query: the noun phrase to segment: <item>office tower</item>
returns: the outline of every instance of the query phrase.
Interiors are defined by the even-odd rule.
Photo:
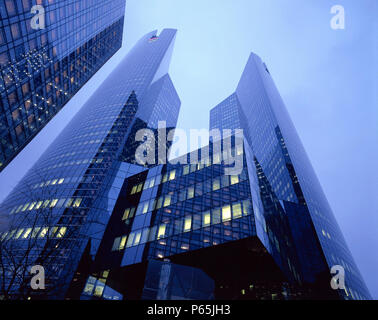
[[[189,163],[196,157],[191,153],[184,157],[188,163],[159,165],[131,176],[125,179],[98,251],[86,280],[81,281],[83,288],[77,291],[75,298],[88,299],[169,299],[178,295],[182,298],[249,299],[369,299],[370,295],[348,249],[317,179],[266,66],[257,55],[251,54],[235,93],[211,110],[210,129],[243,129],[244,135],[243,144],[237,143],[236,130],[222,138],[230,137],[231,144],[215,145],[219,140],[213,138],[208,148],[199,149],[201,163]],[[345,288],[334,290],[331,286],[331,268],[337,264],[345,269]],[[192,291],[178,286],[175,271],[181,269],[192,281]],[[230,175],[225,172],[231,162],[225,160],[230,156],[242,158],[241,170]],[[206,291],[213,285],[213,297]],[[207,286],[199,286],[198,279]]]
[[[159,35],[154,31],[144,36],[133,48],[87,102],[16,187],[3,203],[0,208],[3,220],[9,224],[0,237],[2,243],[19,248],[20,253],[32,244],[36,252],[28,260],[29,265],[38,264],[45,267],[49,286],[45,291],[32,292],[28,284],[29,278],[25,277],[25,283],[14,284],[14,297],[36,294],[50,298],[64,298],[71,283],[76,283],[75,272],[82,269],[96,252],[124,179],[128,176],[144,170],[145,167],[123,161],[124,151],[134,147],[126,144],[134,126],[142,122],[151,129],[161,120],[171,127],[175,127],[180,106],[180,100],[168,74],[168,70],[177,30],[165,29]],[[17,291],[20,287],[25,291]],[[50,251],[55,254],[47,255]]]
[[[12,160],[70,99],[121,46],[122,40],[125,0],[106,0],[102,1],[86,0],[75,1],[63,0],[5,0],[0,2],[0,166],[0,172]]]

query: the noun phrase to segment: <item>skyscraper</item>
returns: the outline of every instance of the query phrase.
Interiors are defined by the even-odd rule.
[[[267,67],[257,55],[251,54],[235,93],[211,110],[210,129],[244,129],[243,145],[231,136],[231,145],[223,144],[216,148],[217,139],[212,139],[209,147],[198,150],[202,162],[190,163],[194,153],[185,156],[188,163],[159,165],[128,177],[123,184],[96,256],[81,290],[77,290],[75,298],[90,299],[164,299],[184,298],[246,299],[369,299],[370,295],[347,247],[330,208],[273,81]],[[345,271],[345,288],[331,288],[332,266],[342,267]],[[242,158],[242,167],[239,173],[226,174],[230,156]],[[176,279],[192,280],[184,285]],[[209,288],[213,288],[213,295],[209,294]]]
[[[159,35],[154,31],[144,36],[135,46],[87,102],[16,187],[3,203],[0,208],[3,219],[8,225],[7,230],[2,233],[0,239],[5,245],[17,247],[17,256],[21,263],[31,265],[38,263],[47,269],[49,290],[40,293],[51,298],[64,298],[76,271],[80,269],[82,264],[96,252],[124,179],[128,176],[144,170],[144,167],[125,162],[124,154],[135,153],[134,146],[126,143],[135,126],[154,128],[160,120],[172,127],[176,126],[180,105],[180,101],[168,73],[169,64],[175,40],[176,30],[165,29]],[[29,278],[27,273],[21,283],[14,282],[13,286],[15,291],[10,290],[10,294],[19,295],[31,294],[28,283]],[[33,251],[27,255],[29,260],[22,260],[25,250]],[[4,255],[5,263],[9,262]]]
[[[5,0],[0,3],[0,159],[0,172],[43,127],[121,46],[125,6],[125,0],[105,1],[84,0],[80,1],[56,0]]]

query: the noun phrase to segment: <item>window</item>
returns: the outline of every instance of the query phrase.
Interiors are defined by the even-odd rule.
[[[242,216],[242,213],[241,204],[239,203],[232,205],[233,218],[235,219],[238,218]]]
[[[212,222],[213,224],[217,224],[220,223],[220,210],[219,208],[217,209],[213,209],[212,212]]]
[[[251,202],[248,200],[244,200],[243,203],[243,214],[245,215],[249,215],[251,212]]]
[[[233,185],[239,183],[239,177],[237,175],[233,175],[232,177],[231,175],[231,185]]]
[[[24,239],[28,238],[32,230],[32,228],[27,228],[25,232],[26,233],[24,233],[22,238]]]
[[[214,179],[213,182],[213,191],[219,190],[220,188],[220,182],[218,178],[216,179]]]
[[[6,52],[5,53],[1,53],[0,56],[0,66],[2,66],[8,63],[9,60],[8,55]]]
[[[130,211],[130,208],[126,208],[128,209],[125,209],[122,219],[123,220],[124,220],[128,219]]]
[[[210,225],[211,221],[211,219],[210,212],[205,212],[203,215],[203,226],[207,226]]]
[[[141,192],[141,191],[143,187],[143,183],[140,183],[137,188],[137,192],[136,190],[137,193]]]
[[[186,232],[190,231],[192,222],[192,220],[191,216],[187,216],[186,218],[185,216],[184,231],[185,232]]]
[[[231,220],[231,209],[230,205],[229,205],[222,207],[222,221],[227,221]]]
[[[126,244],[127,237],[126,235],[122,237],[120,241],[119,248],[119,250],[123,250],[124,249]]]
[[[50,200],[45,200],[42,206],[44,208],[46,208],[50,202]]]
[[[189,174],[189,165],[186,165],[183,169],[183,175],[185,175]]]
[[[187,199],[190,199],[194,197],[194,187],[189,187],[188,190]]]
[[[58,238],[62,238],[65,234],[67,230],[67,228],[65,227],[61,227],[59,230],[58,234],[55,236]]]
[[[46,235],[48,231],[48,227],[44,227],[44,229],[43,227],[39,235],[40,238],[46,237],[44,236]]]
[[[23,233],[24,229],[19,229],[19,230],[16,234],[14,239],[18,239],[22,233]]]
[[[136,233],[134,240],[134,245],[138,245],[140,241],[141,237],[141,232],[137,232],[139,233]]]
[[[113,243],[112,251],[117,251],[119,249],[120,245],[121,238],[119,237],[115,238],[115,239]]]
[[[27,95],[30,91],[29,83],[26,83],[22,85],[22,91],[24,95]]]
[[[164,207],[166,207],[170,205],[171,203],[171,194],[170,196],[169,194],[165,196],[164,205]]]
[[[19,119],[20,115],[19,109],[15,109],[12,113],[12,117],[13,121],[17,121]]]
[[[39,231],[41,228],[39,227],[35,227],[37,228],[34,228],[32,232],[31,237],[34,238],[38,235]]]
[[[53,199],[50,204],[50,208],[54,208],[56,205],[59,199]]]
[[[133,186],[133,187],[130,193],[132,195],[136,193],[137,189],[137,185]]]
[[[27,209],[30,211],[35,207],[36,203],[37,202],[32,202],[34,203],[31,203],[30,207]]]
[[[176,175],[176,170],[172,170],[169,175],[169,180],[174,180]]]
[[[14,40],[18,39],[21,35],[20,33],[20,29],[18,23],[15,23],[11,25],[11,30],[12,36]]]
[[[9,15],[11,16],[16,14],[16,0],[6,0],[5,3],[8,14]]]
[[[30,1],[31,0],[22,0],[24,11],[29,11],[31,10]]]
[[[43,201],[39,201],[36,206],[35,209],[38,210],[42,205]]]
[[[157,239],[163,238],[165,236],[166,226],[165,224],[161,224],[159,227],[158,232]]]

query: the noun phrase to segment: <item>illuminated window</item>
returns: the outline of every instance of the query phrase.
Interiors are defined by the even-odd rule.
[[[239,176],[235,175],[234,175],[232,176],[231,177],[231,185],[233,185],[239,183]]]
[[[139,233],[136,233],[134,240],[134,245],[138,245],[140,241],[141,237],[141,232],[137,232]]]
[[[58,184],[62,184],[64,182],[64,178],[60,178],[62,179],[59,179]]]
[[[130,193],[131,195],[136,193],[137,189],[137,185],[133,186],[133,187]]]
[[[142,213],[144,214],[148,212],[149,202],[145,202],[144,204]]]
[[[165,183],[166,182],[168,178],[168,174],[166,174],[168,173],[164,174],[162,179],[162,183]]]
[[[54,237],[54,234],[55,236],[59,228],[60,227],[56,226],[49,229],[49,235],[50,237]]]
[[[142,189],[143,187],[143,183],[140,183],[137,188],[137,191],[135,192],[139,193]]]
[[[71,199],[68,199],[65,206],[68,207],[70,207],[72,204],[74,200],[75,199],[69,198]]]
[[[233,218],[235,219],[238,218],[242,216],[242,213],[241,204],[239,203],[232,205]]]
[[[125,209],[122,219],[123,220],[124,220],[128,219],[130,211],[130,208],[126,208],[128,209]]]
[[[186,218],[185,216],[184,228],[184,232],[186,232],[190,231],[192,222],[192,220],[191,216],[187,216]]]
[[[157,239],[163,238],[165,236],[166,226],[165,224],[161,224],[159,227],[158,232]]]
[[[39,235],[40,238],[44,238],[46,235],[48,231],[48,227],[44,227],[44,229],[43,227]]]
[[[229,205],[222,207],[222,221],[226,221],[231,220],[231,209],[230,205]]]
[[[25,232],[22,237],[23,238],[25,239],[28,238],[28,237],[30,234],[32,230],[32,228],[27,228]]]
[[[94,296],[101,297],[104,290],[104,284],[100,282],[97,282],[97,285],[94,292]]]
[[[55,207],[59,199],[53,199],[50,204],[50,208],[51,208]]]
[[[207,212],[203,214],[203,226],[207,226],[210,225],[211,221],[211,219],[210,212]]]
[[[119,248],[119,250],[123,250],[124,249],[126,244],[127,237],[126,235],[122,237],[120,241]]]
[[[45,200],[42,206],[44,208],[46,208],[50,202],[50,200]]]
[[[24,229],[19,229],[19,230],[16,234],[14,239],[18,239],[22,233],[23,233]]]
[[[171,194],[170,196],[169,194],[165,196],[164,205],[164,207],[166,207],[170,205],[171,203]]]
[[[96,283],[96,278],[95,278],[91,276],[89,276],[89,277],[86,284],[84,289],[84,293],[88,295],[92,295],[92,294],[94,287],[95,281]]]
[[[22,209],[22,212],[24,212],[28,207],[30,203],[27,203],[27,205],[26,203]]]
[[[41,206],[43,202],[44,201],[39,201],[36,206],[35,209],[38,210]]]
[[[58,179],[54,179],[51,183],[51,185],[55,185],[57,183]]]
[[[169,180],[174,180],[176,175],[176,170],[172,170],[169,175]]]
[[[61,227],[59,230],[58,234],[55,236],[58,238],[62,238],[65,234],[67,230],[67,228],[65,227]]]

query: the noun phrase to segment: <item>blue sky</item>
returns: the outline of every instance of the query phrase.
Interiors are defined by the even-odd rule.
[[[178,32],[170,72],[173,81],[182,101],[178,127],[185,129],[208,127],[209,110],[234,91],[251,51],[261,56],[266,63],[284,100],[355,259],[373,296],[378,299],[378,235],[378,198],[374,193],[378,188],[378,176],[376,169],[378,158],[377,124],[378,112],[377,73],[377,20],[378,15],[376,0],[190,0],[127,0],[126,17],[123,48],[106,64],[0,175],[0,202],[6,196],[88,98],[141,36],[154,29],[177,28]],[[331,10],[332,5],[344,5],[346,20],[346,30],[334,30],[330,28]]]

